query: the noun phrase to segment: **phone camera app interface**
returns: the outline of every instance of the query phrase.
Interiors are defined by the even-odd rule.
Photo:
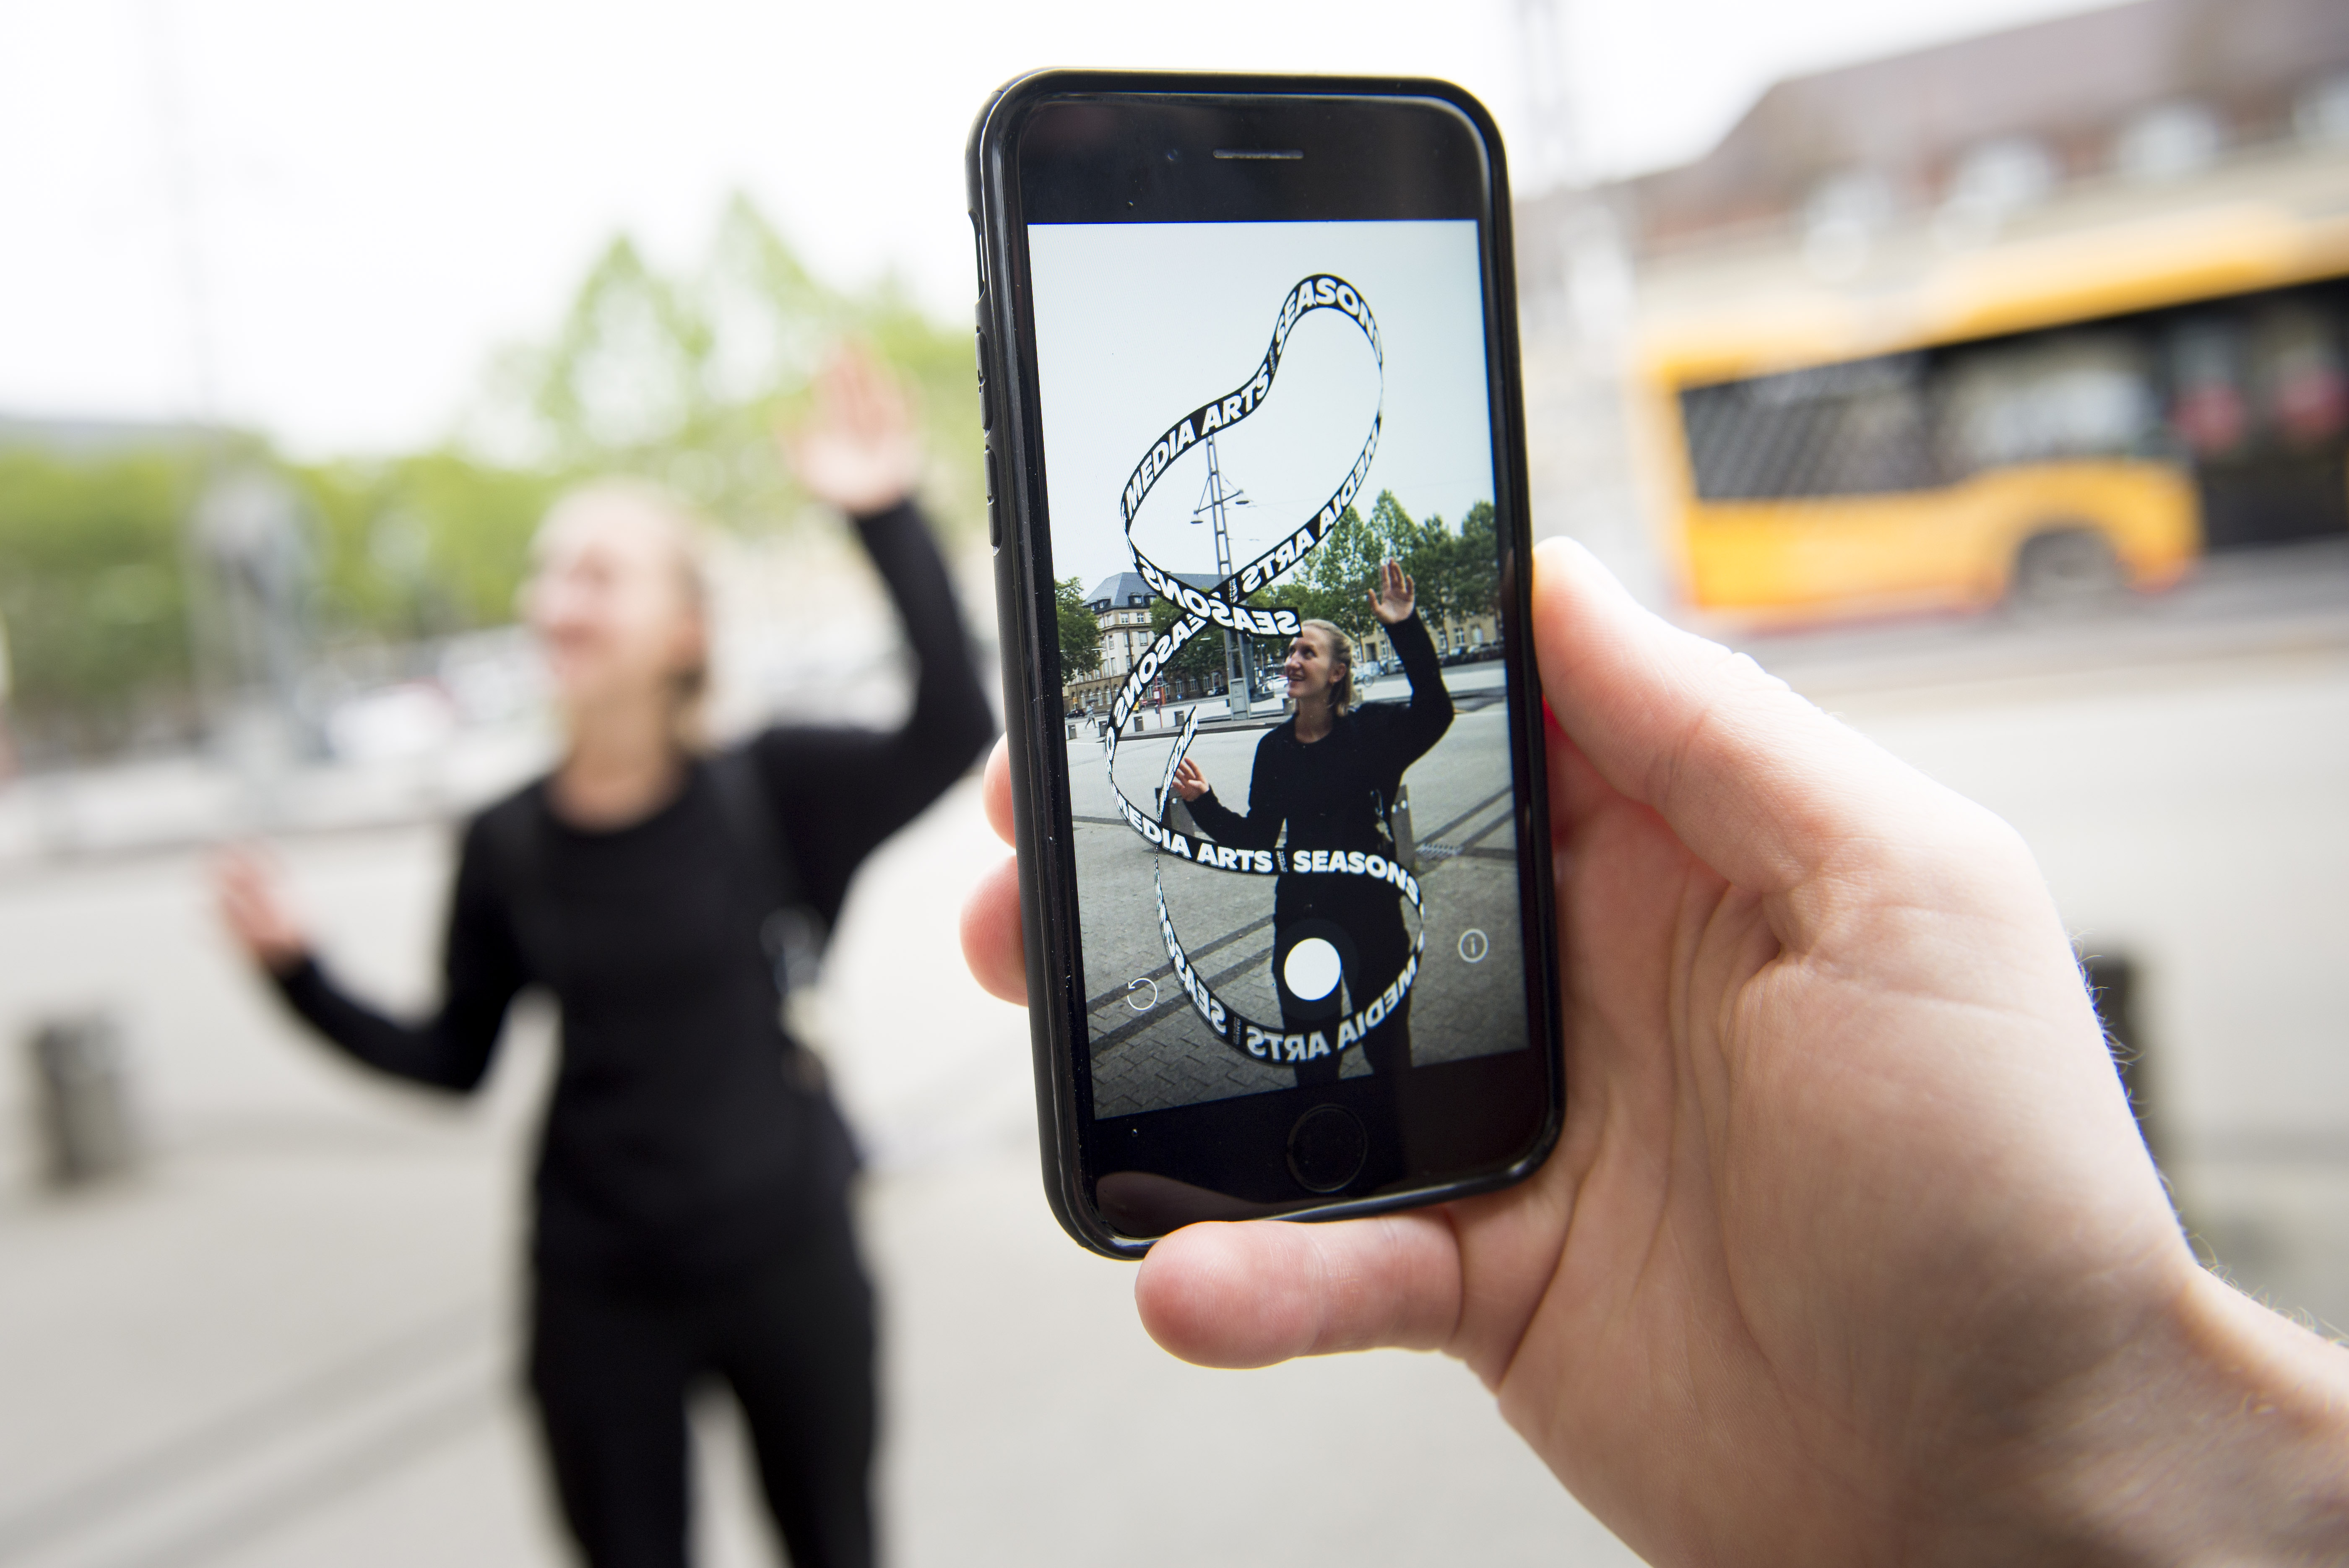
[[[1197,224],[1033,224],[1029,229],[1052,552],[1055,566],[1094,1116],[1105,1119],[1522,1049],[1526,1042],[1477,229],[1471,221]]]

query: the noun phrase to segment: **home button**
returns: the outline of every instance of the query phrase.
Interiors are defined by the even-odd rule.
[[[1363,1124],[1353,1113],[1337,1105],[1322,1104],[1305,1112],[1294,1125],[1288,1139],[1288,1161],[1294,1179],[1308,1191],[1328,1194],[1343,1189],[1358,1176],[1367,1157],[1368,1139]]]

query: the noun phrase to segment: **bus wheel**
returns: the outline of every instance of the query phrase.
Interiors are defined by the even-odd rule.
[[[2025,540],[2017,553],[2009,591],[2009,602],[2017,608],[2033,610],[2079,607],[2106,600],[2116,594],[2126,582],[2118,558],[2106,535],[2096,528],[2077,526],[2043,531]]]

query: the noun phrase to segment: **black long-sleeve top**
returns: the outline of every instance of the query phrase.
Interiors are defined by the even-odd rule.
[[[1394,800],[1404,770],[1437,743],[1452,723],[1454,708],[1430,634],[1416,614],[1387,629],[1411,686],[1408,702],[1365,704],[1337,717],[1329,734],[1310,743],[1297,738],[1294,717],[1266,733],[1256,750],[1246,814],[1231,810],[1210,790],[1187,806],[1195,822],[1221,843],[1269,850],[1287,830],[1286,846],[1291,852],[1314,850],[1379,851],[1383,844],[1383,811]],[[1368,898],[1377,897],[1398,923],[1401,917],[1391,892],[1349,876],[1289,872],[1278,878],[1276,916],[1284,921],[1312,913],[1348,913]]]
[[[533,983],[551,990],[559,1006],[563,1058],[541,1136],[533,1256],[541,1270],[589,1278],[691,1283],[716,1279],[760,1262],[843,1192],[854,1157],[830,1099],[803,1086],[782,1027],[743,845],[707,762],[694,762],[675,798],[641,821],[606,831],[573,828],[550,810],[543,779],[481,812],[465,830],[447,930],[444,998],[432,1017],[403,1024],[351,997],[311,959],[279,979],[284,995],[300,1015],[354,1057],[388,1074],[462,1093],[484,1077],[512,997]],[[975,758],[994,731],[948,575],[919,515],[910,503],[859,521],[859,531],[902,616],[919,669],[911,713],[895,732],[825,727],[772,727],[747,741],[755,776],[809,906],[831,924],[864,856],[936,798]]]

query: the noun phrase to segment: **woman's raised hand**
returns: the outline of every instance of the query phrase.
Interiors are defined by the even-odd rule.
[[[291,973],[310,954],[309,935],[274,868],[254,849],[239,846],[223,851],[213,862],[212,876],[217,907],[222,922],[239,946],[258,965],[276,974]]]
[[[906,392],[888,369],[863,347],[850,344],[838,350],[814,381],[814,407],[803,420],[781,434],[784,454],[801,482],[814,498],[854,516],[870,516],[889,510],[910,497],[921,472],[923,454],[917,426]]]
[[[1176,767],[1171,782],[1174,792],[1186,803],[1197,800],[1211,789],[1196,762],[1187,757]]]
[[[1396,561],[1391,559],[1383,562],[1374,584],[1368,593],[1373,613],[1381,623],[1390,625],[1397,624],[1410,618],[1415,610],[1415,584]]]

